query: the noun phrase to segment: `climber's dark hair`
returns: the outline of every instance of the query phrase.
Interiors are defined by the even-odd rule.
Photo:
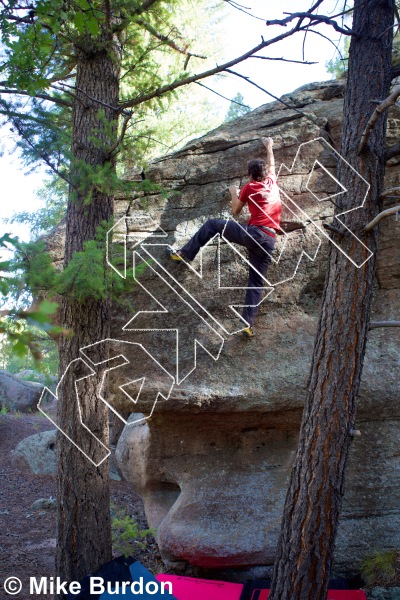
[[[266,178],[267,174],[266,164],[264,160],[260,159],[254,159],[248,162],[248,175],[251,175],[254,181],[262,181]]]

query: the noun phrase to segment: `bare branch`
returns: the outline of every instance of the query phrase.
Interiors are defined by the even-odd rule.
[[[233,99],[228,98],[217,92],[211,88],[199,82],[194,82],[198,85],[210,91],[216,95],[228,101],[238,105],[246,108],[250,108],[249,106],[239,102]]]
[[[385,152],[385,161],[387,161],[395,157],[400,154],[400,142],[398,143],[393,145],[387,148]]]
[[[309,19],[309,23],[308,26],[324,23],[329,25],[333,27],[336,31],[345,35],[352,35],[359,38],[359,34],[354,31],[346,26],[342,27],[335,21],[327,16],[314,14],[313,15],[311,11],[307,12],[290,13],[285,13],[290,15],[284,19],[278,20],[274,20],[266,21],[267,26],[274,25],[278,25],[285,26],[292,21],[297,18],[304,19]]]
[[[375,322],[370,322],[369,329],[370,330],[383,327],[400,327],[400,321],[377,321]]]
[[[311,117],[305,113],[293,106],[287,103],[283,100],[260,86],[251,80],[250,78],[230,69],[225,69],[225,71],[232,74],[245,80],[250,84],[264,92],[288,108],[296,112],[316,125],[316,121]]]
[[[310,8],[308,12],[312,13],[313,12],[325,1],[323,0],[317,0],[317,2]]]
[[[159,32],[150,24],[143,20],[142,18],[137,19],[137,23],[141,25],[150,33],[155,37],[173,49],[180,53],[188,56],[188,58],[193,57],[202,59],[206,59],[208,57],[190,52],[189,52],[187,48],[178,45],[175,41],[171,39],[167,36]]]
[[[394,187],[396,188],[391,188],[386,190],[380,195],[380,199],[384,199],[385,198],[393,195],[394,194],[400,194],[400,187]]]
[[[301,18],[294,27],[289,31],[269,40],[264,40],[257,46],[253,48],[241,56],[236,58],[221,65],[199,74],[195,74],[185,78],[177,80],[147,93],[141,94],[135,98],[128,100],[121,104],[122,109],[133,107],[171,91],[194,82],[214,75],[226,71],[231,67],[243,61],[270,45],[286,38],[298,31],[304,30],[301,26]]]
[[[345,233],[343,231],[336,227],[330,224],[324,223],[323,222],[323,227],[328,230],[339,235],[341,237],[345,237]]]
[[[343,62],[346,60],[343,56],[340,50],[339,45],[335,43],[335,42],[325,35],[320,32],[315,30],[311,30],[311,32],[325,39],[333,45],[338,53],[341,61]]]
[[[315,64],[319,64],[318,62],[314,62],[302,60],[297,60],[287,59],[282,57],[278,58],[274,57],[256,56],[251,56],[248,58],[253,58],[265,60],[277,61],[281,61],[290,63],[303,64],[310,65]]]
[[[385,210],[381,212],[369,223],[367,225],[363,231],[368,232],[372,229],[382,220],[387,217],[400,212],[400,206],[395,206],[397,207],[392,207]]]
[[[234,8],[248,15],[249,16],[258,20],[265,21],[265,18],[262,18],[252,14],[247,11],[251,10],[250,7],[246,7],[237,3],[232,0],[223,0],[226,2]]]
[[[361,138],[360,144],[358,149],[358,153],[361,154],[365,149],[369,139],[371,133],[373,128],[377,121],[380,115],[384,112],[391,106],[393,106],[400,95],[400,86],[397,86],[391,94],[383,101],[377,106],[375,110],[372,114],[366,126]]]
[[[125,114],[125,115],[120,134],[118,138],[114,144],[111,147],[109,151],[109,157],[112,157],[116,152],[124,138],[129,122],[133,114],[133,112]]]

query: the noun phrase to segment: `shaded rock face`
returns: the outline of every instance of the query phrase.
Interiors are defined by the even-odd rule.
[[[110,372],[109,403],[126,418],[133,413],[117,444],[118,466],[143,499],[150,526],[156,528],[162,556],[172,562],[183,561],[202,567],[238,567],[273,564],[285,495],[296,448],[330,242],[323,232],[322,223],[332,221],[333,205],[327,198],[338,191],[334,179],[338,157],[323,140],[338,150],[344,89],[340,81],[306,85],[283,99],[296,109],[289,109],[278,102],[267,104],[187,145],[184,149],[152,164],[145,176],[174,192],[168,200],[156,193],[116,200],[116,216],[121,218],[114,231],[114,249],[110,256],[115,268],[123,273],[121,241],[127,240],[127,277],[131,277],[133,265],[138,279],[124,305],[115,308],[110,356],[124,354],[131,365]],[[369,340],[359,399],[357,428],[363,433],[353,442],[335,558],[337,568],[355,569],[370,548],[400,547],[399,391],[400,331],[393,328],[372,330]],[[213,240],[191,266],[173,264],[165,255],[164,243],[180,248],[207,218],[230,218],[226,187],[247,183],[247,161],[266,154],[260,138],[273,136],[277,168],[282,165],[279,178],[286,220],[313,220],[304,230],[279,239],[268,278],[277,287],[262,303],[256,323],[257,337],[250,341],[232,333],[241,328],[240,318],[228,305],[242,304],[247,276],[246,254],[227,244],[220,244],[220,271],[217,259],[218,242]],[[392,219],[382,225],[373,320],[398,319],[400,304],[399,225]],[[389,114],[388,145],[397,142],[400,130],[400,109],[396,107]],[[395,158],[387,167],[386,187],[400,186],[400,173]],[[138,239],[154,245],[141,248],[133,259],[133,252]],[[177,379],[171,389],[160,368]],[[157,235],[136,235],[146,222],[147,231]],[[160,391],[151,419],[140,420],[151,413]],[[155,361],[153,370],[147,363],[150,357]],[[303,251],[310,257],[298,261]],[[195,339],[202,343],[195,353]],[[386,199],[385,208],[396,200]],[[138,377],[146,377],[141,388]]]
[[[21,379],[16,375],[6,372],[8,371],[0,370],[0,408],[4,407],[11,411],[29,412],[36,409],[43,390],[43,385],[38,383]]]

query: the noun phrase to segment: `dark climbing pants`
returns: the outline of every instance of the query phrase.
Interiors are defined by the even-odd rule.
[[[201,248],[217,234],[223,235],[226,240],[246,247],[249,253],[249,273],[248,284],[245,299],[245,305],[242,316],[252,326],[258,311],[258,305],[262,298],[264,282],[263,278],[266,274],[271,261],[271,255],[277,240],[258,227],[250,225],[240,225],[234,220],[209,219],[188,242],[181,249],[182,254],[189,260],[193,260]]]

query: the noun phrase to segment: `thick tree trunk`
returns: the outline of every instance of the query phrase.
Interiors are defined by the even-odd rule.
[[[111,538],[108,460],[97,467],[63,435],[59,435],[57,451],[58,461],[58,521],[56,566],[58,575],[65,581],[77,580],[111,559]],[[82,161],[93,168],[110,164],[114,169],[115,165],[107,150],[116,140],[118,114],[114,107],[118,107],[120,61],[118,51],[111,37],[104,35],[98,45],[84,40],[77,50],[77,98],[74,105],[72,153],[75,161]],[[79,302],[70,297],[64,299],[62,307],[62,325],[73,332],[72,338],[62,338],[60,345],[60,377],[64,374],[69,364],[80,356],[78,349],[109,337],[110,327],[110,301],[89,299]],[[74,253],[82,250],[85,241],[93,239],[102,221],[110,222],[113,210],[112,197],[96,189],[90,202],[85,201],[85,178],[81,163],[72,161],[72,173],[74,184],[78,184],[78,190],[71,187],[67,216],[65,264],[69,263]],[[91,444],[81,425],[76,402],[75,384],[78,379],[90,374],[82,363],[76,362],[69,367],[69,375],[64,377],[59,397],[58,423],[68,436],[98,462],[102,455],[95,443]],[[83,380],[77,384],[82,410],[82,419],[92,432],[108,447],[108,412],[105,405],[98,399],[99,377],[93,376]]]
[[[356,403],[360,382],[369,324],[375,263],[375,255],[359,269],[331,244],[320,320],[314,348],[309,388],[302,421],[299,444],[286,499],[270,596],[270,600],[321,600],[326,598],[335,540],[344,490],[345,474],[351,440],[351,431],[355,423]],[[377,235],[375,231],[362,238],[362,229],[379,211],[379,196],[383,189],[386,115],[381,116],[375,128],[366,151],[359,157],[357,151],[363,130],[375,106],[371,101],[385,98],[389,92],[391,77],[392,26],[394,18],[394,0],[355,0],[353,29],[360,35],[351,39],[348,77],[343,116],[341,155],[372,185],[364,208],[348,214],[343,222],[376,254],[377,248]],[[348,191],[342,196],[338,213],[361,205],[365,191],[351,168],[341,166],[338,178]],[[338,241],[350,256],[360,255],[359,246],[351,236]]]

